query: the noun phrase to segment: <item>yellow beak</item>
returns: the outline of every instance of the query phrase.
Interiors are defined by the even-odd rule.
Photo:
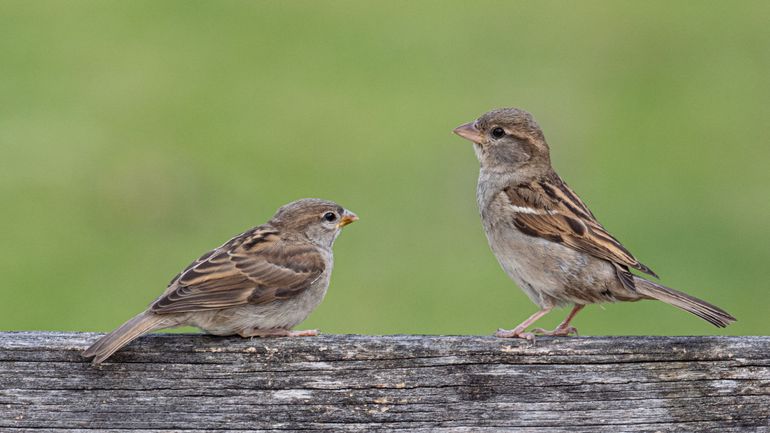
[[[357,221],[359,218],[357,215],[351,212],[346,212],[340,219],[337,225],[338,229],[348,225],[353,222]]]

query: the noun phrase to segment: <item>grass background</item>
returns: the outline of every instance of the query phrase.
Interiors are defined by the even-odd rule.
[[[583,334],[768,334],[770,264],[770,2],[647,2],[277,1],[1,1],[0,9],[0,330],[33,329],[107,331],[141,310],[161,292],[170,278],[197,256],[247,228],[265,222],[280,205],[301,197],[330,198],[358,213],[362,220],[346,229],[335,246],[336,267],[327,299],[304,325],[330,333],[415,333],[484,334],[517,324],[536,309],[502,272],[489,250],[480,225],[474,198],[477,165],[470,144],[451,134],[452,128],[498,106],[517,106],[531,111],[546,131],[557,170],[577,190],[607,228],[668,284],[720,305],[738,317],[738,323],[722,331],[676,309],[654,302],[589,307],[575,322]],[[555,325],[567,311],[543,319],[542,325]]]

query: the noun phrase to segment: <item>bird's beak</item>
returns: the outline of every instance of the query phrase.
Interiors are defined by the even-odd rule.
[[[481,133],[476,127],[474,122],[470,122],[462,125],[454,129],[453,132],[463,138],[475,143],[480,144],[484,142],[484,137]]]
[[[357,215],[351,212],[347,211],[348,212],[344,213],[337,225],[338,228],[341,228],[349,224],[358,220],[359,218]]]

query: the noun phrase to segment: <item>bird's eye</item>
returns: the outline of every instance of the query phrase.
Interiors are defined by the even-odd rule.
[[[499,127],[495,127],[491,132],[492,137],[499,139],[505,135],[505,132],[503,128]]]
[[[332,222],[336,220],[337,219],[337,215],[335,213],[331,212],[328,212],[323,215],[323,219],[329,222]]]

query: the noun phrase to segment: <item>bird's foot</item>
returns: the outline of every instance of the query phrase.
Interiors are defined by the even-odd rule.
[[[310,330],[301,330],[295,331],[283,329],[247,329],[239,332],[239,335],[245,338],[250,337],[258,337],[262,338],[277,337],[298,337],[315,336],[319,335],[319,331],[314,329]]]
[[[290,331],[288,336],[291,337],[308,337],[317,336],[321,333],[317,330],[315,329],[311,329],[309,330]]]
[[[569,326],[560,326],[555,329],[551,331],[546,330],[542,328],[537,328],[532,330],[532,332],[538,335],[549,336],[568,336],[572,335],[579,336],[578,331],[575,327]]]
[[[499,329],[494,335],[499,338],[519,338],[534,342],[535,338],[535,334],[531,332],[523,332],[526,330],[518,328],[511,330]]]

